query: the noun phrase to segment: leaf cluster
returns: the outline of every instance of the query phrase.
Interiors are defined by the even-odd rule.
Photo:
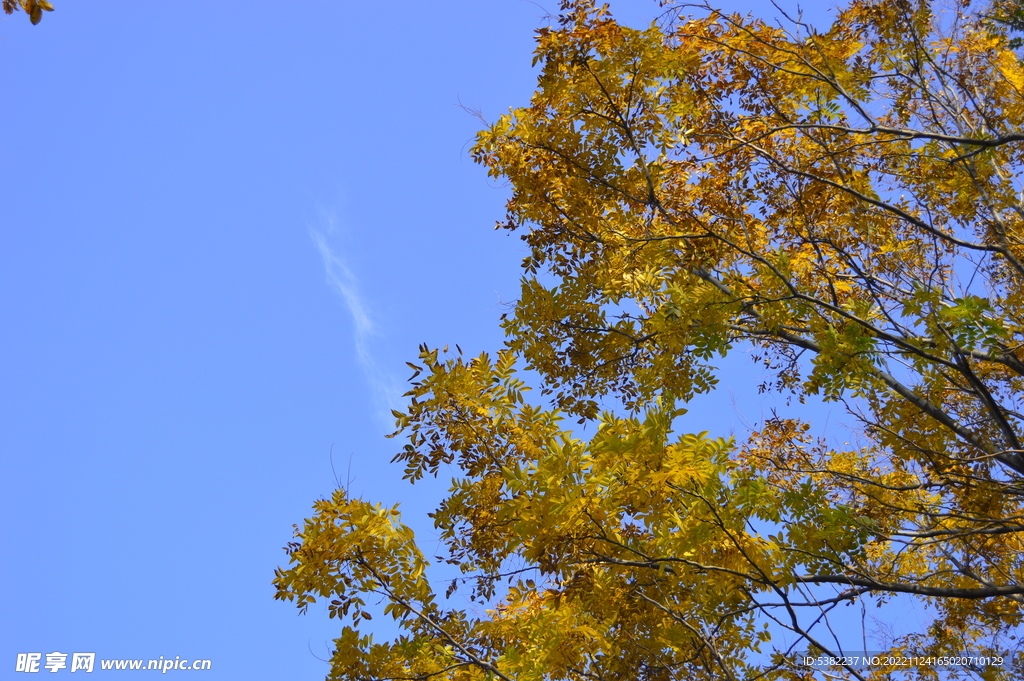
[[[54,10],[53,5],[46,0],[3,0],[3,10],[8,16],[20,8],[28,14],[31,22],[34,26],[41,21],[43,11],[49,12]]]

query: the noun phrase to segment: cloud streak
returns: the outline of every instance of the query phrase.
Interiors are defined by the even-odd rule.
[[[379,368],[370,349],[372,338],[379,335],[359,290],[358,280],[345,261],[331,245],[330,236],[336,233],[335,220],[325,214],[326,232],[311,227],[309,234],[322,259],[328,285],[341,299],[352,320],[354,345],[356,358],[372,393],[375,415],[390,429],[393,425],[393,418],[390,411],[399,407],[401,391],[394,377]]]

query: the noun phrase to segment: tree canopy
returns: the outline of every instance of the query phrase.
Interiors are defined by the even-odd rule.
[[[520,297],[502,321],[508,342],[496,355],[465,356],[423,347],[396,435],[408,439],[396,457],[410,482],[454,470],[453,487],[432,516],[448,560],[464,575],[447,589],[431,581],[426,557],[396,510],[338,492],[319,502],[287,548],[292,566],[277,571],[277,596],[304,608],[322,598],[344,625],[329,678],[537,681],[824,679],[822,668],[801,666],[797,652],[837,658],[872,645],[842,637],[862,627],[863,608],[917,601],[930,618],[918,631],[898,632],[873,647],[910,664],[863,666],[838,658],[831,678],[1014,678],[1010,666],[1024,614],[1024,198],[1019,178],[1024,150],[1024,70],[998,6],[975,9],[920,0],[853,1],[824,33],[792,17],[781,26],[705,8],[672,5],[645,31],[623,27],[591,0],[566,0],[557,26],[538,31],[539,84],[529,106],[514,110],[480,133],[473,153],[493,177],[508,180],[512,193],[502,228],[520,231],[529,248]],[[688,432],[685,406],[715,388],[718,361],[759,365],[743,390],[778,392],[792,401],[739,438]],[[847,445],[814,429],[802,404],[809,395],[844,405],[854,432]],[[394,617],[404,635],[377,643],[359,628],[376,613]],[[529,401],[525,370],[538,377],[540,400]],[[464,587],[475,604],[449,597]]]

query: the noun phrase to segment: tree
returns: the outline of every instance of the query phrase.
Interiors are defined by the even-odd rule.
[[[36,26],[41,20],[43,11],[53,11],[53,7],[51,3],[46,0],[3,0],[3,9],[6,14],[10,15],[19,8],[25,11],[29,15],[31,23]]]
[[[566,0],[558,27],[538,31],[539,87],[529,107],[513,111],[479,134],[474,157],[513,188],[504,228],[521,231],[529,249],[520,298],[503,321],[508,343],[496,356],[465,357],[423,347],[398,428],[409,439],[397,456],[410,482],[454,468],[458,477],[432,517],[451,562],[464,574],[445,594],[468,582],[478,606],[441,599],[427,578],[428,562],[396,510],[338,493],[320,502],[287,548],[293,565],[276,573],[277,598],[308,604],[327,598],[331,615],[348,619],[332,661],[331,679],[553,680],[822,678],[822,671],[797,664],[797,651],[836,657],[867,646],[832,633],[861,624],[862,607],[916,601],[928,607],[928,625],[883,641],[888,654],[919,657],[908,666],[838,664],[831,678],[1012,678],[1011,667],[972,660],[940,670],[941,655],[1007,656],[1017,645],[1024,601],[1024,414],[1024,202],[1018,177],[1024,152],[1024,66],[1009,46],[1006,26],[964,6],[943,9],[928,0],[853,1],[823,34],[793,17],[785,29],[706,8],[699,17],[673,6],[646,31],[623,28],[590,0]],[[778,392],[792,403],[738,440],[673,432],[686,423],[682,406],[714,388],[717,359],[747,349],[768,378],[745,389]],[[806,396],[844,404],[858,433],[854,444],[838,443],[800,418]],[[405,635],[381,644],[358,632],[378,604],[399,623]],[[548,404],[526,402],[524,370],[535,371]],[[597,428],[585,441],[564,425],[566,417]]]

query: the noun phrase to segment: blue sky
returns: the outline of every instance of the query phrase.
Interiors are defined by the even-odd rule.
[[[558,4],[502,0],[369,3],[89,3],[55,0],[56,10],[32,27],[23,14],[0,19],[0,98],[5,124],[0,141],[0,499],[5,587],[0,596],[0,678],[12,678],[17,652],[95,652],[98,658],[207,658],[214,668],[202,678],[323,678],[329,643],[340,627],[317,606],[305,617],[272,598],[273,569],[287,560],[281,549],[316,500],[347,480],[355,493],[389,504],[401,501],[408,521],[432,508],[439,485],[408,488],[388,463],[398,444],[385,438],[418,345],[458,344],[470,354],[499,348],[502,304],[516,298],[523,246],[516,236],[493,230],[508,193],[467,156],[479,122],[458,105],[479,109],[488,120],[527,102],[534,88],[533,31]],[[743,428],[729,380],[686,428],[724,435]],[[612,11],[625,24],[643,26],[660,11],[655,0],[620,0]],[[769,2],[730,4],[775,17]]]

